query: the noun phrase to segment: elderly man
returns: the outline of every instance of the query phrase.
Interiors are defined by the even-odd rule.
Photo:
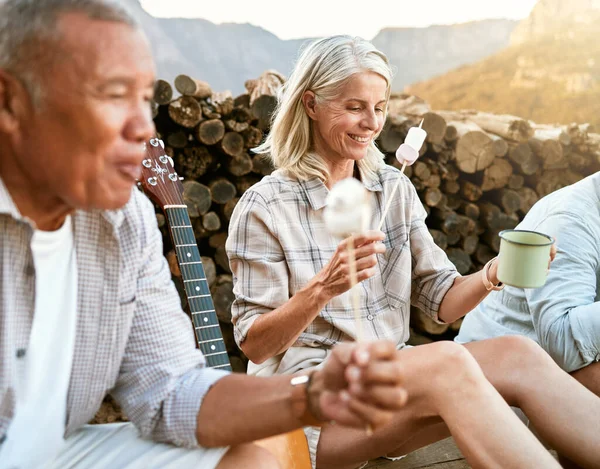
[[[600,171],[572,185],[559,190],[543,198],[534,205],[517,229],[541,231],[556,238],[558,250],[544,287],[534,289],[524,289],[508,287],[487,297],[475,310],[467,315],[456,340],[463,343],[497,336],[518,334],[528,336],[540,344],[562,368],[569,372],[579,381],[600,397]]]
[[[155,79],[153,61],[145,37],[125,11],[101,0],[8,0],[0,5],[0,467],[133,467],[270,468],[276,465],[270,454],[247,442],[325,420],[362,427],[383,424],[406,400],[396,353],[391,343],[379,342],[358,348],[348,345],[334,349],[334,360],[308,377],[259,378],[209,369],[195,345],[190,324],[181,308],[162,253],[161,239],[150,202],[133,186],[140,173],[144,142],[154,135],[149,105]],[[87,426],[108,391],[115,397],[135,425]]]

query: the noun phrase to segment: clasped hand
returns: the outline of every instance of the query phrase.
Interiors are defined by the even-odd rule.
[[[334,421],[338,424],[363,428],[367,425],[376,428],[386,424],[393,416],[394,412],[402,408],[409,397],[403,385],[403,368],[399,358],[399,353],[391,341],[377,341],[368,343],[346,343],[337,345],[323,367],[313,375],[309,393],[309,406],[317,418],[323,421]]]

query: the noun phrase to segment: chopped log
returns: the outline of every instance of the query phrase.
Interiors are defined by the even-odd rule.
[[[446,250],[446,249],[448,245],[447,235],[443,232],[439,230],[435,229],[430,229],[429,231],[433,239],[437,246],[441,248],[442,250]]]
[[[475,232],[476,226],[475,221],[470,218],[463,215],[457,215],[458,225],[458,230],[459,234],[463,237],[467,236]]]
[[[267,95],[262,95],[255,100],[251,105],[251,110],[253,114],[258,120],[258,127],[262,130],[267,130],[270,126],[270,121],[277,104],[277,100],[275,97]]]
[[[529,187],[523,187],[515,190],[519,194],[521,201],[521,212],[525,215],[531,208],[539,199],[539,198],[535,190]]]
[[[203,81],[195,79],[186,75],[181,74],[176,77],[174,81],[175,87],[182,95],[203,99],[211,97],[213,93],[209,84]]]
[[[221,119],[221,115],[217,110],[217,108],[210,103],[206,102],[207,101],[202,101],[200,104],[202,110],[202,114],[208,119]]]
[[[210,211],[202,216],[202,225],[206,230],[211,231],[218,231],[221,227],[221,221],[217,213]]]
[[[479,244],[475,253],[475,258],[479,264],[485,265],[491,259],[496,256],[496,253],[485,244]]]
[[[279,91],[285,82],[285,77],[280,73],[275,70],[271,69],[264,72],[256,79],[246,81],[244,85],[248,92],[249,96],[249,101],[250,107],[260,97],[265,95],[275,97],[278,95]]]
[[[522,201],[520,196],[518,192],[511,189],[503,188],[490,193],[490,199],[503,209],[504,212],[508,214],[512,214],[522,209]]]
[[[224,246],[227,238],[227,232],[222,232],[220,233],[214,234],[209,238],[208,243],[209,241],[209,246],[215,249],[221,246]]]
[[[510,148],[508,155],[509,159],[514,163],[521,174],[528,175],[533,175],[539,170],[540,166],[539,160],[533,153],[529,144],[525,143],[518,143]]]
[[[260,129],[251,126],[247,130],[242,133],[244,140],[244,144],[245,148],[254,148],[258,146],[262,141],[263,137],[263,133]]]
[[[565,158],[562,145],[557,140],[541,140],[537,138],[533,138],[528,142],[534,154],[543,162],[544,169],[551,169],[568,168],[569,164]]]
[[[563,127],[556,127],[549,125],[537,124],[533,124],[532,127],[534,131],[533,137],[541,141],[551,140],[556,141],[562,145],[567,146],[571,144],[571,136],[567,130]]]
[[[177,132],[169,134],[166,140],[167,145],[174,148],[181,149],[185,148],[189,140],[187,132],[182,130],[178,130]]]
[[[449,195],[444,194],[445,198],[445,203],[446,207],[452,210],[457,210],[461,205],[462,201],[459,195],[457,194],[447,194]]]
[[[188,96],[182,96],[170,103],[168,109],[170,118],[176,123],[187,128],[194,128],[203,118],[200,106],[197,100]]]
[[[198,182],[189,180],[183,182],[184,192],[184,202],[187,206],[190,217],[198,217],[208,212],[211,205],[211,190],[206,186]]]
[[[505,159],[498,158],[493,163],[493,164],[484,170],[483,181],[481,187],[482,191],[488,191],[505,187],[508,183],[513,171],[512,165]]]
[[[483,193],[481,187],[469,181],[461,181],[461,194],[466,200],[470,202],[474,202],[480,199]]]
[[[215,109],[215,111],[223,116],[227,116],[230,115],[234,108],[234,103],[233,98],[231,92],[227,90],[222,92],[213,93],[211,97],[211,102]]]
[[[395,93],[390,96],[388,104],[388,114],[393,115],[403,115],[422,116],[431,111],[430,106],[421,98],[417,96],[404,93]]]
[[[473,265],[469,254],[458,248],[448,248],[446,252],[449,259],[456,267],[458,272],[462,275],[466,275],[470,270]]]
[[[444,180],[442,184],[442,189],[444,193],[449,194],[458,194],[460,191],[460,184],[455,180]]]
[[[200,142],[206,145],[213,145],[217,143],[222,140],[225,134],[225,126],[220,119],[209,119],[211,120],[206,120],[201,123],[196,130],[196,139]]]
[[[460,213],[470,218],[475,221],[479,219],[480,214],[480,210],[478,205],[473,203],[463,201],[458,209]]]
[[[195,179],[207,173],[207,172],[214,164],[214,157],[206,147],[194,146],[192,147],[186,147],[181,154],[180,152],[176,157],[176,166],[178,173],[188,179]]]
[[[241,107],[249,109],[250,107],[250,97],[248,93],[244,93],[234,98],[234,105],[237,107]]]
[[[235,297],[233,293],[233,284],[231,275],[225,274],[217,276],[216,280],[211,288],[211,292],[215,308],[219,321],[227,324],[231,324],[231,306]]]
[[[425,181],[431,176],[431,172],[428,165],[425,162],[417,160],[412,166],[413,172],[413,176],[417,177],[423,181]]]
[[[496,157],[503,157],[507,154],[509,147],[507,142],[503,138],[498,136],[494,134],[488,133],[493,142],[493,151]]]
[[[223,245],[216,248],[215,252],[214,259],[217,265],[227,273],[232,273],[229,264],[229,260],[224,245]]]
[[[437,188],[428,188],[425,192],[424,199],[426,204],[431,207],[434,207],[438,205],[442,199],[442,192]]]
[[[458,133],[456,127],[452,124],[447,124],[445,134],[443,139],[447,142],[453,142],[457,140],[458,138]]]
[[[231,216],[236,205],[239,200],[239,198],[237,197],[230,200],[224,204],[223,210],[223,214],[226,220],[230,220]]]
[[[156,80],[154,87],[153,101],[159,105],[165,105],[169,104],[172,99],[173,95],[173,90],[169,82],[161,79]]]
[[[212,197],[212,201],[218,204],[224,204],[235,197],[237,191],[235,186],[231,182],[224,178],[218,178],[209,184],[210,192]]]
[[[233,156],[226,162],[225,167],[228,172],[234,176],[242,176],[247,174],[253,171],[253,162],[249,155],[243,151],[238,155]]]
[[[523,175],[517,174],[512,174],[509,179],[507,184],[508,188],[513,189],[519,189],[523,187],[524,185],[525,179]]]
[[[479,245],[479,236],[471,234],[463,238],[461,246],[462,250],[471,257],[475,253]]]
[[[448,244],[449,246],[453,246],[457,245],[460,241],[461,240],[461,236],[459,232],[457,231],[452,233],[448,233],[447,237],[448,239]]]
[[[423,332],[429,334],[436,335],[440,335],[446,332],[449,328],[449,324],[441,324],[436,322],[424,313],[417,308],[411,308],[411,324],[413,328],[419,332]]]
[[[493,141],[485,132],[481,131],[472,130],[459,137],[456,147],[456,164],[461,171],[471,174],[484,169],[491,165],[495,159],[494,146]]]
[[[244,152],[244,141],[243,136],[236,132],[227,132],[221,141],[221,148],[223,152],[230,156],[238,156]]]
[[[224,121],[225,127],[228,131],[229,130],[239,133],[246,131],[250,126],[251,125],[247,122],[239,122],[232,119],[227,119],[229,120]]]
[[[260,154],[258,154],[252,157],[252,162],[253,172],[262,175],[268,175],[272,173],[275,169],[269,156]]]
[[[165,216],[161,213],[157,213],[156,215],[157,223],[158,227],[161,228],[166,225],[166,220]]]
[[[234,181],[238,194],[242,194],[252,186],[258,182],[262,179],[253,174],[249,174],[238,178]]]
[[[202,256],[201,259],[206,277],[209,286],[213,285],[216,279],[216,267],[214,262],[212,258],[206,256]]]
[[[405,141],[406,133],[402,131],[396,126],[390,123],[386,123],[378,139],[380,148],[385,152],[391,153],[395,153],[398,147]]]
[[[499,115],[482,112],[477,112],[468,115],[468,119],[475,123],[484,130],[497,135],[506,139],[518,142],[527,142],[533,135],[534,131],[528,121],[511,115]]]

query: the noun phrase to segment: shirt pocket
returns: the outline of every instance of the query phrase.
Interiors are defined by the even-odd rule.
[[[386,252],[378,255],[381,279],[386,298],[391,309],[409,309],[410,305],[411,289],[411,279],[412,263],[408,233],[404,233],[400,238],[400,242],[396,242],[394,246],[386,246]]]

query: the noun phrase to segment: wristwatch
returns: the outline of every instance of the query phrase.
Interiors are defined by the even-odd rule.
[[[292,388],[291,395],[292,412],[295,417],[302,421],[305,426],[320,426],[325,422],[319,421],[310,409],[309,397],[308,393],[313,373],[293,376],[290,381],[291,387]]]

